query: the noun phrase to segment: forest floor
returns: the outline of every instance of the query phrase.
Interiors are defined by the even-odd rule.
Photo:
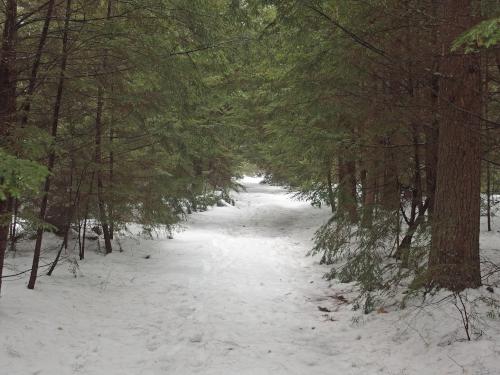
[[[41,276],[35,291],[26,290],[27,275],[5,282],[0,307],[0,373],[8,375],[47,374],[54,375],[77,374],[129,375],[168,374],[245,375],[288,374],[306,375],[393,374],[403,375],[416,374],[500,374],[500,329],[498,321],[489,321],[481,337],[471,342],[464,341],[459,313],[448,306],[433,305],[409,307],[403,311],[390,306],[368,315],[352,310],[355,285],[326,282],[321,276],[328,269],[319,265],[316,259],[304,256],[310,248],[312,234],[329,216],[328,209],[315,209],[305,202],[294,201],[282,188],[259,184],[257,179],[246,178],[243,182],[248,191],[236,194],[236,205],[216,208],[192,216],[172,241],[163,236],[152,241],[131,236],[120,240],[124,251],[105,256],[89,251],[85,262],[61,264],[52,277]],[[29,267],[29,253],[27,248],[7,260],[6,275]],[[484,242],[498,252],[500,237],[496,232]],[[45,253],[45,261],[52,259],[53,254]]]

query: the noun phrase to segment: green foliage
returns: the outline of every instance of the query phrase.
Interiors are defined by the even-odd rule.
[[[500,43],[500,17],[483,21],[459,37],[453,44],[453,50],[457,50],[462,47],[465,47],[466,52],[470,53],[478,50],[479,49],[487,49],[495,47]]]
[[[388,257],[393,253],[394,239],[397,232],[397,226],[393,213],[379,212],[373,225],[369,228],[354,226],[346,218],[337,216],[318,230],[315,235],[315,245],[310,254],[322,254],[321,263],[332,264],[332,270],[325,276],[329,279],[337,278],[343,283],[356,282],[364,293],[385,288],[385,275]]]
[[[19,80],[20,104],[30,101],[31,109],[27,125],[15,127],[12,138],[21,159],[0,152],[0,199],[7,195],[23,198],[20,215],[36,227],[44,226],[37,218],[38,203],[29,192],[38,190],[48,170],[29,160],[45,160],[54,149],[57,157],[51,180],[49,214],[72,213],[76,224],[87,218],[102,220],[97,198],[97,175],[101,175],[101,190],[105,214],[117,229],[129,222],[141,223],[148,232],[160,227],[172,228],[188,214],[231,199],[228,193],[238,187],[232,178],[242,173],[264,173],[267,181],[284,185],[298,197],[318,206],[329,205],[336,211],[331,220],[317,231],[311,254],[320,254],[322,263],[334,266],[327,277],[360,284],[365,301],[364,312],[373,310],[375,291],[385,290],[405,279],[413,279],[412,287],[422,287],[427,227],[424,222],[407,251],[405,269],[392,257],[404,233],[398,210],[410,211],[415,199],[424,201],[427,164],[429,139],[426,131],[437,119],[432,91],[435,78],[435,27],[432,12],[435,1],[409,5],[405,2],[378,0],[365,2],[317,0],[208,1],[200,0],[132,0],[124,2],[84,0],[73,6],[70,22],[69,53],[57,137],[53,139],[49,125],[54,122],[56,84],[60,76],[62,22],[52,22],[42,57],[35,95],[26,99],[23,80]],[[478,25],[457,39],[454,46],[469,51],[498,45],[500,18],[493,18]],[[19,51],[36,51],[44,1],[36,0],[25,5],[28,17],[19,29]],[[18,72],[31,72],[32,58],[18,59]],[[361,219],[348,217],[345,201],[353,210]],[[64,14],[64,2],[58,2],[56,14]],[[349,176],[354,183],[344,189]],[[401,198],[403,191],[412,197]]]
[[[2,161],[0,164],[0,200],[3,200],[9,197],[19,198],[24,194],[32,193],[38,191],[40,185],[44,180],[48,173],[46,168],[35,162],[28,160],[20,159],[0,149],[0,160]]]
[[[20,82],[19,104],[31,100],[28,125],[14,128],[12,139],[23,158],[30,160],[45,160],[54,149],[57,157],[51,179],[48,216],[64,216],[71,206],[78,205],[73,211],[75,223],[83,220],[87,210],[90,219],[100,219],[97,197],[97,172],[102,176],[102,197],[107,215],[117,230],[129,222],[137,222],[148,227],[171,226],[183,219],[186,213],[204,209],[218,202],[222,193],[229,201],[228,192],[236,187],[232,179],[243,159],[238,153],[238,140],[243,127],[233,120],[236,115],[230,104],[237,95],[232,66],[242,48],[245,33],[240,22],[246,15],[241,6],[228,1],[134,0],[126,2],[82,1],[77,5],[73,2],[69,33],[69,52],[56,140],[51,135],[55,105],[54,101],[62,58],[62,22],[50,22],[49,37],[44,47],[35,94],[30,99],[24,96],[25,89]],[[19,215],[38,227],[45,226],[37,220],[38,202],[27,194],[28,190],[39,191],[48,169],[28,161],[2,154],[0,198],[7,194],[24,199]],[[19,29],[19,51],[36,51],[43,22],[28,22]],[[99,87],[103,93],[100,144],[101,163],[96,163],[96,122]],[[45,2],[36,0],[26,6],[25,12],[38,19],[43,19]],[[33,59],[18,60],[18,71],[31,71]],[[65,14],[66,2],[56,2],[55,14]]]

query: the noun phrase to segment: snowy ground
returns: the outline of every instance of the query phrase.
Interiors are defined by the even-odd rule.
[[[53,277],[40,277],[36,291],[26,290],[26,277],[6,282],[0,304],[0,373],[8,375],[47,374],[54,375],[77,374],[130,375],[141,374],[256,374],[338,375],[361,374],[500,374],[500,329],[498,321],[490,320],[482,338],[472,343],[460,341],[461,332],[457,313],[450,309],[431,306],[425,309],[409,308],[403,311],[387,308],[388,313],[363,315],[349,304],[353,285],[329,284],[320,278],[325,270],[312,259],[304,256],[311,245],[310,239],[315,229],[328,218],[328,210],[314,209],[306,203],[291,200],[281,188],[258,184],[256,179],[246,178],[247,191],[236,195],[236,206],[217,208],[191,217],[183,232],[176,234],[175,240],[122,240],[124,252],[105,257],[91,252],[74,277],[67,263],[60,267]],[[28,252],[8,261],[7,274],[24,269],[29,263]],[[498,250],[498,235],[486,239],[492,250]],[[325,308],[333,312],[322,312],[317,307]]]

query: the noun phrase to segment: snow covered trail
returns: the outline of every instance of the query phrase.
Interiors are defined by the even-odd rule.
[[[0,303],[0,375],[48,374],[52,375],[81,374],[125,375],[186,374],[222,375],[241,374],[263,375],[270,374],[324,375],[376,374],[462,374],[462,367],[453,358],[461,358],[471,349],[465,343],[430,352],[415,332],[404,329],[398,331],[392,327],[401,319],[397,313],[373,316],[377,324],[352,325],[353,309],[332,295],[348,295],[351,285],[336,285],[331,288],[321,277],[324,270],[311,258],[305,256],[314,230],[329,217],[328,209],[313,209],[309,204],[292,200],[283,189],[259,184],[257,180],[248,178],[243,181],[248,191],[238,194],[236,207],[215,208],[203,213],[192,215],[184,231],[176,235],[174,240],[127,240],[123,242],[124,252],[104,257],[92,253],[81,265],[81,275],[75,278],[65,265],[52,278],[42,277],[35,292],[25,290],[25,279],[5,283],[5,291]],[[499,347],[487,341],[476,344],[476,350],[485,356],[479,360],[491,364]],[[21,269],[30,260],[27,255],[7,262]],[[480,368],[469,354],[468,365]],[[317,306],[329,308],[333,313],[320,312]]]

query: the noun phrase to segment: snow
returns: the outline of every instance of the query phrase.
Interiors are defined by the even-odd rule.
[[[70,262],[60,266],[52,277],[41,276],[35,291],[26,290],[27,275],[5,283],[0,305],[0,373],[9,375],[44,374],[202,374],[206,375],[237,374],[327,374],[331,375],[368,374],[500,374],[500,328],[497,320],[491,320],[480,339],[470,342],[460,340],[463,336],[458,315],[451,304],[409,307],[403,311],[389,306],[383,312],[366,315],[352,309],[355,285],[326,282],[321,276],[327,269],[305,254],[310,249],[313,232],[329,217],[328,209],[316,209],[304,202],[293,200],[282,188],[259,184],[259,179],[246,177],[242,182],[247,190],[236,195],[236,206],[217,207],[191,216],[182,231],[169,241],[166,235],[154,240],[123,237],[120,242],[124,250],[105,257],[90,250],[77,270]],[[30,263],[29,251],[21,251],[16,258],[8,258],[7,275],[25,269]],[[489,251],[499,250],[498,233],[484,237]],[[488,292],[482,289],[469,294],[483,295]],[[45,261],[52,259],[52,254],[45,254]],[[48,245],[56,240],[49,238]]]

